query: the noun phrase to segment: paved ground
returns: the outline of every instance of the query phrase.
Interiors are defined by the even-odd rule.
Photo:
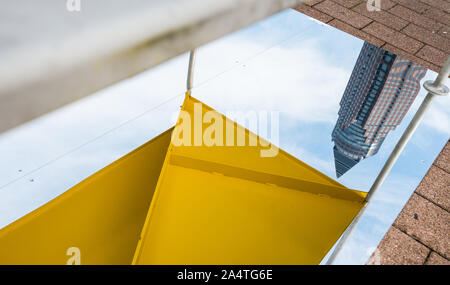
[[[305,4],[300,5],[297,10],[314,18],[382,48],[409,59],[423,66],[435,71],[439,71],[450,52],[450,1],[446,0],[380,0],[381,6],[380,11],[368,11],[367,2],[376,2],[368,0],[306,0]]]

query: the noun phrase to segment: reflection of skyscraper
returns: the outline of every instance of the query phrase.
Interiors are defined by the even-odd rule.
[[[332,139],[335,143],[334,150],[336,173],[337,177],[341,176],[361,160],[376,154],[388,133],[400,123],[420,90],[420,81],[425,75],[426,69],[410,61],[368,43],[364,44],[340,103],[339,117],[332,134]]]

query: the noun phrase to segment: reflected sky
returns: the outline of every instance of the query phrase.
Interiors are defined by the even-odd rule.
[[[293,10],[288,10],[200,48],[197,55],[193,96],[223,113],[230,111],[280,111],[280,147],[329,176],[335,179],[331,134],[337,118],[339,103],[363,43],[361,40],[311,19]],[[173,125],[183,100],[188,60],[188,55],[184,54],[148,71],[0,135],[0,228],[51,200],[90,175],[144,143]],[[381,239],[448,139],[450,132],[450,101],[446,98],[436,98],[431,109],[378,193],[336,262],[348,264],[363,264]],[[426,94],[422,89],[400,126],[389,134],[377,155],[364,160],[338,180],[349,188],[367,191]],[[434,79],[436,74],[429,70],[424,80]]]

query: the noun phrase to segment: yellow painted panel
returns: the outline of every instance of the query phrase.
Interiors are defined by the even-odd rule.
[[[134,258],[133,264],[318,264],[363,206],[366,193],[348,189],[298,160],[283,152],[272,158],[263,158],[259,155],[261,147],[257,146],[225,147],[187,146],[176,146],[171,144],[169,148]],[[193,105],[200,102],[187,96],[182,109],[193,117]],[[204,109],[213,110],[203,104]],[[248,136],[255,135],[247,131]]]
[[[152,211],[150,223],[147,229],[140,252],[136,260],[136,264],[318,264],[360,209],[361,203],[335,199],[305,192],[197,170],[178,166],[168,165],[166,172],[160,184],[158,199]]]
[[[270,147],[252,147],[249,143],[249,137],[259,137],[241,126],[230,120],[207,105],[192,97],[187,97],[182,109],[190,114],[191,122],[191,128],[195,131],[195,125],[194,112],[195,104],[200,104],[203,115],[207,112],[214,112],[223,118],[223,129],[225,134],[223,137],[222,146],[209,147],[204,145],[199,146],[195,146],[194,135],[194,131],[191,132],[191,146],[181,146],[173,148],[173,153],[196,158],[203,160],[212,161],[223,164],[231,165],[242,168],[251,169],[259,172],[275,174],[324,184],[339,186],[344,187],[341,184],[325,175],[280,149],[277,156],[261,158],[261,150],[270,150]],[[234,147],[226,144],[227,137],[226,133],[227,123],[234,124],[233,137]],[[237,146],[238,132],[245,131],[247,147]],[[201,121],[202,130],[204,136],[204,131],[212,124]]]
[[[122,158],[101,170],[50,202],[4,228],[0,232],[0,264],[65,264],[71,256],[66,255],[68,249],[72,247],[79,247],[81,264],[131,264],[138,240],[154,191],[161,169],[169,142],[172,128]]]

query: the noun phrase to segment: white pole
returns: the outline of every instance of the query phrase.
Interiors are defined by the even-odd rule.
[[[194,65],[195,61],[196,49],[194,49],[190,51],[189,62],[188,70],[187,83],[187,90],[189,93],[190,96],[191,94],[191,90],[193,87]]]
[[[439,73],[435,81],[427,81],[424,83],[424,87],[428,92],[424,100],[400,139],[383,167],[369,191],[365,199],[366,200],[366,204],[348,227],[337,244],[333,252],[330,256],[326,263],[328,265],[332,264],[348,238],[355,228],[365,211],[373,196],[378,190],[384,181],[415,131],[422,120],[431,103],[435,96],[443,96],[449,94],[449,88],[444,85],[446,80],[450,74],[450,55]]]

